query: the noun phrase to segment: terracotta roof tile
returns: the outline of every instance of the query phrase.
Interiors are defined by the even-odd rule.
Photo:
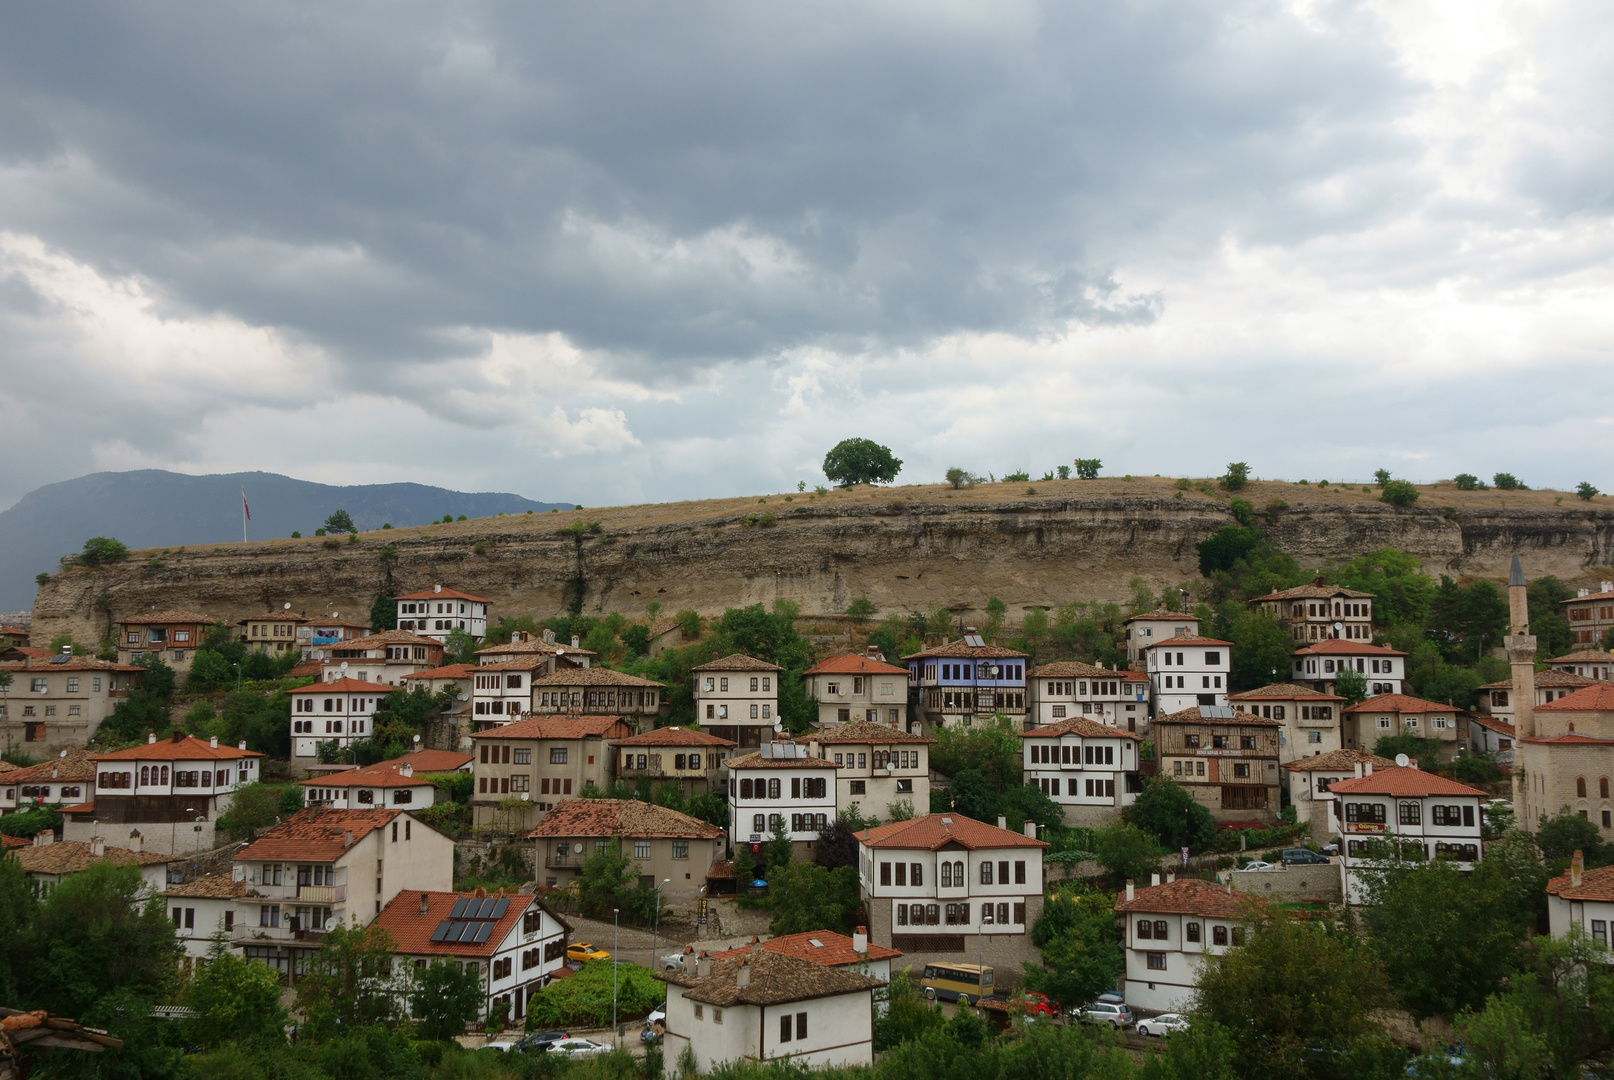
[[[174,761],[214,760],[222,761],[264,757],[262,753],[225,745],[214,746],[210,741],[191,736],[185,736],[180,739],[161,739],[121,750],[93,756],[96,762],[109,762],[147,760]]]
[[[1453,705],[1430,701],[1403,694],[1381,694],[1345,708],[1344,713],[1394,712],[1401,713],[1426,713],[1435,712],[1454,713],[1459,711]]]
[[[335,810],[304,808],[260,835],[257,839],[233,856],[236,862],[275,860],[333,862],[349,849],[344,837],[350,833],[355,844],[377,829],[383,828],[403,813],[399,810],[384,808]]]
[[[299,781],[300,786],[353,787],[431,787],[430,781],[419,775],[405,775],[397,766],[383,766],[379,763],[366,767],[325,774]]]
[[[695,729],[678,726],[670,726],[653,730],[618,741],[614,745],[621,747],[732,747],[737,743]]]
[[[65,755],[50,759],[32,766],[25,767],[7,775],[7,783],[29,783],[50,780],[73,781],[93,781],[96,771],[94,756],[86,749],[78,748],[67,751]]]
[[[452,664],[402,675],[402,680],[419,680],[468,679],[480,668],[473,664]]]
[[[1261,902],[1245,894],[1232,893],[1226,886],[1195,878],[1187,878],[1134,890],[1134,899],[1127,901],[1124,891],[1117,896],[1115,910],[1121,912],[1194,915],[1215,919],[1237,919],[1246,917],[1248,904]]]
[[[725,760],[724,766],[732,770],[747,769],[825,769],[834,770],[841,767],[822,757],[807,756],[796,758],[764,758],[759,750]]]
[[[1614,653],[1592,649],[1575,651],[1558,657],[1551,658],[1547,663],[1609,663],[1614,662]]]
[[[1228,700],[1232,701],[1249,700],[1300,700],[1343,701],[1342,697],[1323,693],[1311,688],[1289,683],[1276,683],[1248,691],[1229,695]]]
[[[1203,637],[1193,634],[1187,634],[1148,642],[1140,646],[1140,650],[1145,650],[1166,646],[1180,647],[1185,645],[1197,647],[1211,645],[1229,647],[1233,646],[1231,642]]]
[[[692,667],[691,671],[746,671],[775,672],[784,670],[778,666],[738,652],[723,658]]]
[[[169,886],[162,895],[173,898],[224,899],[239,898],[245,895],[247,885],[245,881],[234,881],[232,872],[226,871],[207,875],[189,882]]]
[[[1535,706],[1535,712],[1614,711],[1614,683],[1597,682],[1553,701]]]
[[[90,855],[91,843],[78,841],[61,841],[41,846],[31,846],[14,851],[13,855],[26,873],[65,874],[83,871],[98,860]],[[168,863],[174,857],[151,852],[136,852],[126,848],[105,846],[103,858],[108,862],[118,865],[156,865]]]
[[[0,670],[40,672],[109,671],[125,673],[142,673],[145,669],[135,665],[123,665],[110,661],[99,660],[91,656],[75,655],[65,661],[57,662],[62,654],[46,650],[36,650],[24,648],[19,650],[26,654],[23,660],[0,663]]]
[[[737,1004],[770,1005],[859,992],[870,993],[884,984],[871,978],[788,955],[759,950],[747,956],[712,961],[710,977],[702,980],[678,971],[658,971],[654,977],[683,988],[686,999],[721,1007],[730,1007]],[[750,985],[740,988],[737,983],[737,974],[742,964],[749,965]]]
[[[1490,798],[1486,792],[1413,767],[1400,767],[1380,768],[1376,766],[1373,774],[1362,778],[1337,781],[1331,785],[1331,791],[1346,794],[1375,794],[1410,797],[1445,796]]]
[[[385,928],[393,939],[396,954],[414,956],[490,957],[501,946],[517,924],[532,906],[544,907],[535,896],[520,894],[403,890],[385,905],[372,924]],[[507,900],[507,906],[488,934],[481,943],[463,941],[452,943],[431,940],[439,925],[449,920],[456,902],[466,898]],[[550,913],[564,929],[570,930],[569,924]],[[421,910],[423,898],[426,905],[425,913]]]
[[[158,612],[124,617],[116,620],[121,625],[188,624],[210,625],[221,621],[213,616],[183,609],[168,609]]]
[[[557,714],[553,715],[529,715],[515,722],[473,733],[472,739],[528,739],[532,740],[600,738],[609,736],[614,738],[613,729],[619,728],[627,734],[633,729],[618,716],[578,715]]]
[[[1534,673],[1534,684],[1536,688],[1577,688],[1592,685],[1600,680],[1574,673],[1549,669]],[[1498,689],[1504,690],[1511,689],[1511,678],[1483,685],[1481,689],[1489,690]]]
[[[857,720],[829,728],[819,733],[807,734],[796,741],[829,744],[928,744],[937,741],[921,735],[909,733],[897,728],[864,720]]]
[[[327,643],[319,646],[320,649],[345,651],[381,649],[390,644],[402,644],[419,645],[441,651],[446,647],[434,639],[402,630],[389,630],[354,639],[349,639]]]
[[[1318,599],[1340,597],[1351,599],[1373,599],[1377,594],[1349,589],[1341,586],[1310,583],[1283,590],[1275,590],[1267,594],[1252,599],[1249,603],[1271,600],[1292,599]]]
[[[1580,886],[1571,886],[1571,875],[1566,873],[1549,881],[1545,891],[1549,894],[1570,900],[1593,901],[1614,901],[1614,865],[1584,870]]]
[[[1232,718],[1205,717],[1200,710],[1201,706],[1191,706],[1187,709],[1153,720],[1154,724],[1214,724],[1234,726],[1252,726],[1279,727],[1283,726],[1282,722],[1257,716],[1253,714],[1234,709]]]
[[[534,837],[607,837],[719,839],[725,835],[723,830],[709,823],[663,806],[629,799],[599,799],[569,798],[557,804],[527,836]]]
[[[445,773],[457,771],[473,763],[475,755],[454,751],[431,749],[423,749],[379,762],[373,767],[411,765],[416,775],[435,773]]]
[[[933,658],[1012,658],[1029,659],[1028,654],[999,646],[986,644],[978,646],[969,645],[962,640],[958,640],[902,657],[905,660]]]
[[[1559,602],[1565,605],[1574,603],[1614,598],[1614,592],[1605,591],[1573,597]]]
[[[347,677],[343,677],[335,680],[317,682],[288,692],[293,694],[346,693],[365,693],[384,694],[394,692],[397,688],[390,685]]]
[[[546,668],[551,664],[549,657],[538,655],[516,657],[506,660],[479,664],[471,670],[477,673],[507,671],[527,671]],[[591,669],[576,669],[580,670],[593,670]]]
[[[1283,769],[1295,772],[1328,771],[1353,771],[1357,763],[1371,762],[1375,770],[1395,767],[1394,761],[1364,751],[1346,748],[1336,750],[1299,759],[1282,765]]]
[[[1040,665],[1031,669],[1029,673],[1032,678],[1063,678],[1112,679],[1135,682],[1148,682],[1147,674],[1130,670],[1114,670],[1075,661],[1061,661]]]
[[[311,620],[287,611],[280,611],[257,615],[248,616],[236,622],[238,626],[253,622],[275,622],[303,624]]]
[[[545,642],[540,639],[530,639],[520,642],[509,642],[486,646],[476,651],[474,655],[520,655],[525,654],[548,655],[558,654],[596,656],[597,652],[562,643]]]
[[[805,671],[802,675],[831,674],[884,674],[907,677],[910,672],[905,668],[897,667],[883,661],[858,654],[843,654],[821,660]]]
[[[1357,655],[1383,657],[1388,656],[1406,656],[1405,652],[1365,642],[1331,638],[1308,644],[1296,649],[1293,654],[1298,656],[1335,655]]]
[[[412,600],[455,599],[465,600],[480,603],[491,603],[486,599],[449,588],[433,588],[400,595],[392,598],[396,600]]]
[[[1167,621],[1174,622],[1185,621],[1198,623],[1199,619],[1191,613],[1173,612],[1158,609],[1153,611],[1133,615],[1123,620],[1123,624],[1138,621]]]
[[[1514,726],[1495,717],[1481,713],[1469,714],[1468,718],[1472,721],[1487,729],[1508,737],[1516,737],[1516,730]]]
[[[866,953],[861,955],[854,951],[852,937],[824,929],[775,937],[761,942],[761,949],[766,952],[795,957],[830,967],[840,967],[868,960],[875,961],[896,959],[904,955],[901,951],[868,942]],[[714,961],[720,959],[741,958],[752,950],[750,945],[742,945],[731,949],[709,954]]]
[[[931,813],[904,821],[893,822],[856,833],[859,842],[868,847],[909,850],[938,850],[954,843],[972,850],[1006,848],[1048,848],[1048,843],[1005,829],[1001,829],[956,813],[943,814]]]
[[[1518,742],[1539,745],[1584,746],[1614,747],[1614,738],[1590,736],[1579,734],[1567,734],[1553,737],[1530,737],[1520,738]]]
[[[620,686],[635,688],[647,688],[666,689],[663,684],[602,667],[590,667],[559,670],[533,680],[532,685],[536,687],[563,687]]]
[[[1128,738],[1141,743],[1143,737],[1138,734],[1090,720],[1085,717],[1077,716],[1053,723],[1029,728],[1018,733],[1023,738],[1057,737],[1069,734],[1079,735],[1085,738]]]

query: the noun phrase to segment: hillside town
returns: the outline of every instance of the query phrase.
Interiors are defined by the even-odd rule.
[[[284,1024],[309,1023],[332,972],[364,956],[390,974],[361,979],[376,1015],[501,1050],[585,1057],[627,1045],[677,1076],[778,1057],[816,1068],[867,1067],[904,1040],[892,1024],[1101,1025],[1143,1045],[1239,1008],[1208,989],[1266,962],[1251,943],[1316,932],[1351,941],[1397,1021],[1373,1036],[1404,1055],[1480,1030],[1535,947],[1548,959],[1607,949],[1614,912],[1614,583],[1571,591],[1553,579],[1531,582],[1518,555],[1506,586],[1430,578],[1392,550],[1309,573],[1269,550],[1217,566],[1216,537],[1201,546],[1202,582],[1157,593],[1139,579],[1129,603],[1027,611],[1013,624],[1002,606],[880,615],[863,600],[827,623],[783,605],[673,614],[540,616],[437,582],[377,599],[365,620],[284,601],[242,618],[186,607],[116,616],[104,642],[34,641],[26,625],[0,629],[0,818],[5,868],[40,906],[77,879],[126,874],[128,903],[172,925],[175,1009],[222,964],[252,964],[270,980]],[[1486,918],[1405,946],[1430,903]],[[1428,968],[1447,951],[1475,967],[1462,986],[1428,986]],[[583,1000],[602,975],[614,989],[609,1017]]]

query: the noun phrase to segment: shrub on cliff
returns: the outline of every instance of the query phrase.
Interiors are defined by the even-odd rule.
[[[822,468],[826,477],[840,486],[848,488],[858,484],[869,484],[894,480],[903,462],[895,457],[889,448],[864,438],[851,438],[840,442],[826,454]]]
[[[1412,483],[1404,480],[1391,480],[1383,485],[1380,500],[1396,507],[1409,507],[1418,500],[1420,494]]]
[[[128,556],[128,548],[121,542],[111,537],[94,537],[85,541],[79,557],[81,563],[88,566],[97,566],[121,561]]]

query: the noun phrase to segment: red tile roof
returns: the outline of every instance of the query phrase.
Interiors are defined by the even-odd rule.
[[[401,678],[405,680],[421,680],[464,679],[469,678],[479,669],[477,665],[464,663],[444,666],[406,674]]]
[[[830,967],[840,967],[865,961],[895,960],[904,954],[900,951],[868,942],[866,954],[860,955],[854,951],[852,937],[832,931],[818,930],[775,937],[760,943],[761,950],[779,955],[793,956]],[[750,951],[750,945],[741,946],[708,954],[713,959],[739,958]]]
[[[610,686],[665,689],[663,684],[602,667],[591,667],[559,670],[532,680],[533,687],[573,687]]]
[[[1354,590],[1340,586],[1311,583],[1284,590],[1275,590],[1265,595],[1254,598],[1248,602],[1253,603],[1270,600],[1328,598],[1340,596],[1352,599],[1375,599],[1376,594]]]
[[[420,636],[408,631],[400,630],[390,630],[373,634],[360,638],[342,640],[324,644],[316,647],[327,650],[344,651],[382,649],[389,644],[400,644],[419,645],[441,651],[446,646],[432,638]]]
[[[1614,592],[1606,592],[1591,593],[1574,597],[1559,602],[1565,605],[1574,603],[1614,598]]]
[[[1571,672],[1548,669],[1549,670],[1534,672],[1534,684],[1536,688],[1562,688],[1569,687],[1578,688],[1594,684],[1598,680]],[[1481,689],[1510,689],[1512,684],[1510,679],[1482,685]]]
[[[311,621],[306,618],[287,611],[280,611],[259,615],[253,615],[237,621],[237,625],[245,625],[252,622],[262,622],[305,623]]]
[[[1306,687],[1289,683],[1276,683],[1248,691],[1229,695],[1228,701],[1257,700],[1297,700],[1342,701],[1342,697],[1328,694]]]
[[[19,769],[6,775],[6,784],[48,781],[89,781],[95,778],[95,758],[87,749],[75,748],[59,756],[34,765]]]
[[[398,688],[389,685],[346,677],[326,682],[317,682],[288,692],[293,694],[346,693],[352,692],[382,694],[391,693]]]
[[[512,723],[473,733],[472,739],[574,739],[616,737],[612,729],[620,728],[622,737],[626,737],[634,730],[618,716],[573,715],[558,714],[554,715],[531,715]]]
[[[91,855],[91,843],[79,841],[60,841],[51,844],[21,848],[11,852],[25,873],[52,874],[79,873],[100,860]],[[104,846],[102,859],[116,865],[158,865],[177,860],[172,856],[149,852],[136,852],[123,847]]]
[[[1232,647],[1231,642],[1203,637],[1193,634],[1186,634],[1153,641],[1140,645],[1140,649],[1145,650],[1166,646],[1205,646],[1210,645]]]
[[[1614,662],[1614,653],[1593,649],[1575,651],[1558,657],[1551,658],[1547,663],[1609,663]]]
[[[887,674],[908,677],[909,671],[905,668],[897,667],[886,662],[858,654],[846,654],[829,657],[818,662],[804,672],[803,675],[831,674]]]
[[[460,599],[480,603],[491,603],[486,599],[449,588],[436,587],[438,588],[422,590],[393,597],[394,600]]]
[[[354,787],[430,787],[430,782],[421,776],[404,774],[399,767],[377,765],[325,774],[300,781],[301,786]]]
[[[262,753],[224,745],[215,746],[211,742],[190,735],[178,739],[170,738],[142,744],[126,749],[94,756],[95,762],[109,762],[143,760],[174,761],[209,760],[234,760],[252,757],[264,757]]]
[[[810,756],[795,758],[764,758],[759,750],[725,760],[724,766],[732,770],[747,769],[825,769],[834,770],[840,767],[833,762],[820,757]]]
[[[1008,848],[1048,848],[1048,843],[1007,829],[1001,829],[956,813],[926,815],[871,828],[856,834],[859,841],[866,847],[908,850],[938,850],[954,844],[973,850]]]
[[[725,836],[724,830],[709,823],[663,806],[630,799],[601,799],[569,798],[558,803],[527,836],[534,837],[597,837],[624,836],[638,838],[684,838],[714,840]]]
[[[933,658],[1014,658],[1029,659],[1028,654],[999,646],[986,644],[976,646],[967,644],[962,639],[901,657],[905,660]]]
[[[1514,726],[1492,716],[1481,713],[1469,714],[1469,719],[1483,727],[1509,737],[1516,737],[1516,730]]]
[[[695,729],[678,726],[670,726],[653,730],[617,741],[614,745],[621,747],[732,747],[737,743]]]
[[[823,966],[794,956],[759,950],[756,954],[716,961],[711,964],[709,978],[700,979],[677,970],[657,971],[654,977],[669,984],[683,987],[685,999],[721,1007],[730,1007],[741,1004],[765,1006],[854,993],[867,994],[883,985],[876,980],[839,968]],[[749,976],[748,986],[739,986],[738,973],[743,964]]]
[[[937,741],[921,735],[909,733],[897,728],[864,720],[857,720],[828,728],[823,731],[802,736],[796,741],[808,743],[815,742],[825,744],[929,744]]]
[[[1614,747],[1614,739],[1603,737],[1597,737],[1578,734],[1566,734],[1552,737],[1532,737],[1520,738],[1519,742],[1540,745],[1560,745]]]
[[[1282,765],[1283,769],[1295,772],[1328,771],[1352,771],[1358,762],[1371,762],[1375,770],[1395,767],[1394,761],[1364,751],[1346,748],[1302,758]]]
[[[1308,644],[1295,650],[1293,655],[1302,656],[1330,655],[1405,656],[1405,652],[1365,642],[1331,638]]]
[[[1153,724],[1208,724],[1217,725],[1283,727],[1282,722],[1234,709],[1232,718],[1205,717],[1198,706],[1191,706],[1187,709],[1155,719]]]
[[[432,773],[444,773],[457,771],[474,762],[474,755],[455,751],[423,749],[376,763],[376,767],[410,765],[417,775]]]
[[[406,890],[397,894],[373,920],[373,925],[385,928],[393,939],[395,954],[414,956],[490,957],[505,943],[506,939],[530,907],[540,904],[534,896],[519,894],[488,894],[481,890],[471,893]],[[431,940],[438,926],[449,919],[456,902],[464,898],[491,898],[508,900],[507,907],[484,940],[479,943],[463,941],[452,943]],[[421,912],[423,899],[427,910]],[[561,922],[562,927],[569,929],[567,923]]]
[[[142,673],[145,669],[135,665],[121,665],[114,662],[101,660],[85,655],[75,655],[64,661],[58,662],[63,654],[53,652],[47,649],[41,650],[18,647],[26,655],[23,660],[0,663],[0,670],[37,672],[44,673],[54,672],[107,671],[126,673]]]
[[[1032,727],[1018,733],[1023,738],[1057,737],[1072,733],[1087,738],[1127,738],[1141,742],[1142,737],[1138,734],[1092,721],[1080,716],[1049,724]]]
[[[341,857],[349,848],[344,838],[350,833],[354,845],[376,830],[383,828],[402,814],[401,810],[385,808],[339,810],[304,808],[260,835],[256,840],[233,856],[236,862],[275,860],[331,862]]]
[[[1448,796],[1490,798],[1486,792],[1413,767],[1393,767],[1381,769],[1376,766],[1373,775],[1361,778],[1338,781],[1331,784],[1331,791],[1346,794],[1375,794],[1406,797]]]
[[[778,666],[738,652],[723,658],[692,667],[690,671],[744,671],[775,672],[784,670]]]
[[[1239,919],[1247,916],[1248,905],[1262,902],[1246,894],[1235,894],[1226,886],[1196,878],[1186,878],[1156,886],[1134,889],[1134,899],[1128,901],[1124,892],[1117,895],[1115,910],[1121,912],[1194,915],[1214,919]]]
[[[1123,620],[1123,624],[1138,621],[1182,621],[1199,622],[1198,617],[1190,613],[1157,610],[1133,615]]]
[[[1614,683],[1597,682],[1550,702],[1535,706],[1535,712],[1544,712],[1614,711]]]
[[[1076,661],[1061,661],[1040,665],[1031,669],[1029,673],[1032,678],[1060,678],[1117,679],[1123,681],[1148,682],[1147,674],[1130,670],[1113,670]]]
[[[207,875],[186,883],[171,885],[162,894],[171,898],[225,899],[239,898],[245,895],[247,884],[244,880],[235,882],[231,870]]]
[[[1401,713],[1430,713],[1434,712],[1453,713],[1460,711],[1450,704],[1431,701],[1402,694],[1381,694],[1345,708],[1344,713],[1394,712]]]
[[[521,656],[502,661],[480,664],[471,670],[479,673],[486,672],[513,671],[529,671],[548,667],[550,663],[549,658],[541,655]]]
[[[183,609],[169,609],[153,613],[123,617],[116,621],[121,625],[190,624],[210,625],[221,621],[212,616]]]
[[[1604,866],[1583,871],[1582,882],[1579,886],[1570,885],[1571,875],[1567,873],[1551,880],[1546,886],[1546,893],[1569,900],[1594,901],[1614,901],[1614,866]]]
[[[549,642],[545,642],[540,639],[532,639],[519,642],[508,642],[486,646],[476,651],[474,655],[504,655],[537,654],[547,655],[563,653],[573,655],[596,656],[596,652],[568,644]]]

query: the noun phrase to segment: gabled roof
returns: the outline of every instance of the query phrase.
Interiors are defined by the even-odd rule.
[[[900,951],[868,942],[865,953],[861,955],[854,950],[852,937],[825,929],[775,937],[759,943],[763,951],[780,955],[792,956],[829,967],[841,967],[865,961],[895,960],[904,954]],[[712,959],[738,959],[751,952],[751,945],[743,945],[709,954]]]
[[[1203,714],[1200,706],[1191,706],[1187,709],[1153,720],[1154,724],[1171,724],[1175,723],[1192,724],[1215,724],[1237,726],[1250,726],[1279,727],[1283,726],[1281,721],[1265,718],[1235,709],[1232,718],[1208,717]]]
[[[528,671],[545,668],[549,665],[550,661],[548,657],[541,655],[524,655],[497,662],[481,664],[471,669],[477,673],[508,671]]]
[[[380,649],[390,644],[420,645],[440,650],[446,648],[442,643],[432,638],[417,635],[409,631],[399,630],[389,630],[359,638],[340,640],[317,646],[323,649],[337,651]]]
[[[1130,622],[1143,621],[1179,622],[1183,621],[1196,622],[1200,621],[1197,616],[1191,613],[1173,612],[1161,609],[1132,615],[1122,621],[1123,625]]]
[[[404,774],[398,766],[385,766],[379,764],[321,775],[299,781],[301,786],[346,787],[430,787],[431,783],[422,776]]]
[[[822,732],[804,735],[797,741],[827,744],[929,744],[936,740],[921,735],[909,733],[900,729],[864,720],[856,720],[829,728]]]
[[[172,898],[220,899],[230,899],[244,896],[247,886],[245,881],[234,881],[232,871],[225,871],[207,875],[186,883],[170,885],[162,895]]]
[[[1334,771],[1352,772],[1358,763],[1371,762],[1375,770],[1395,767],[1394,761],[1364,751],[1345,748],[1303,758],[1281,765],[1283,769],[1295,772]]]
[[[1608,737],[1592,736],[1571,733],[1552,737],[1525,737],[1518,740],[1522,743],[1541,745],[1614,747],[1614,738]]]
[[[518,655],[527,654],[550,655],[562,653],[573,655],[596,656],[596,652],[564,643],[546,642],[540,639],[528,639],[520,642],[508,642],[486,646],[477,650],[474,655]]]
[[[1276,683],[1248,691],[1228,695],[1228,701],[1255,700],[1295,700],[1344,701],[1342,697],[1328,694],[1306,687],[1290,683]]]
[[[469,679],[480,669],[477,665],[464,663],[443,666],[406,674],[400,677],[404,680],[420,680],[424,681],[450,679]]]
[[[1614,865],[1584,870],[1580,886],[1571,885],[1571,874],[1566,873],[1549,881],[1545,888],[1546,893],[1568,900],[1595,901],[1614,901]]]
[[[1367,642],[1330,638],[1308,644],[1294,650],[1293,656],[1318,656],[1322,655],[1405,656],[1405,652]]]
[[[1614,711],[1614,683],[1596,682],[1553,701],[1535,706],[1535,712],[1589,712]]]
[[[699,730],[680,726],[670,726],[653,730],[617,741],[614,745],[618,747],[678,747],[711,748],[734,747],[736,743]]]
[[[775,672],[784,670],[778,666],[738,652],[725,657],[692,667],[690,671],[742,671]]]
[[[783,955],[762,949],[741,957],[711,961],[710,976],[703,980],[677,971],[657,971],[654,977],[684,989],[684,997],[691,1001],[723,1007],[745,1004],[764,1006],[853,993],[868,993],[885,984],[871,978],[790,955]],[[748,986],[739,987],[737,974],[742,964],[747,966],[750,976]]]
[[[709,823],[666,807],[630,799],[605,799],[567,798],[558,803],[527,836],[534,837],[605,837],[719,839],[725,835],[724,830]]]
[[[330,681],[320,681],[288,691],[292,694],[347,693],[352,692],[382,694],[394,692],[398,688],[385,684],[367,681],[344,676]]]
[[[455,751],[431,749],[423,749],[379,762],[373,767],[410,765],[417,775],[432,773],[446,773],[460,770],[474,761],[474,755]]]
[[[1022,738],[1057,737],[1072,734],[1087,738],[1128,738],[1141,743],[1142,737],[1138,734],[1092,721],[1084,717],[1078,716],[1050,724],[1034,726],[1018,733]]]
[[[437,587],[432,589],[422,590],[393,597],[394,600],[432,600],[455,599],[481,603],[491,603],[486,599],[449,588]]]
[[[1549,669],[1544,671],[1535,672],[1533,681],[1536,688],[1577,688],[1592,685],[1600,680],[1570,672]],[[1510,679],[1482,685],[1481,689],[1490,690],[1506,690],[1511,689],[1512,684]]]
[[[1205,646],[1215,646],[1232,647],[1231,642],[1203,637],[1193,634],[1186,634],[1152,641],[1139,646],[1141,651],[1168,646],[1175,647],[1190,646],[1194,647]]]
[[[279,611],[258,615],[251,615],[237,621],[237,625],[244,625],[250,622],[277,622],[302,624],[311,621],[301,616],[287,611]]]
[[[472,733],[470,737],[474,739],[525,739],[532,740],[600,738],[609,734],[613,728],[620,727],[627,731],[633,730],[618,716],[556,714],[552,715],[530,715],[512,723]]]
[[[1551,658],[1547,663],[1609,663],[1614,662],[1614,653],[1593,649],[1575,651],[1558,657]]]
[[[96,770],[94,757],[87,749],[74,748],[59,756],[34,765],[21,768],[6,775],[6,783],[28,784],[49,781],[93,781]]]
[[[856,834],[861,845],[872,848],[915,850],[939,850],[956,844],[970,850],[1009,848],[1048,848],[1046,842],[978,821],[957,813],[932,813],[902,821],[898,821],[864,830]]]
[[[1144,673],[1128,669],[1114,670],[1075,661],[1061,661],[1040,665],[1031,669],[1029,673],[1031,678],[1058,678],[1107,679],[1138,682],[1148,682],[1148,676]]]
[[[147,760],[168,761],[220,760],[234,760],[252,757],[264,757],[262,753],[233,746],[215,745],[210,741],[187,735],[177,739],[173,738],[158,740],[121,750],[93,756],[96,762],[109,762]]]
[[[827,658],[818,662],[803,672],[803,676],[825,674],[871,675],[880,674],[907,677],[909,673],[908,669],[894,666],[881,660],[875,659],[859,654],[844,654]]]
[[[122,847],[104,846],[100,859],[91,855],[91,843],[79,841],[62,841],[40,846],[32,846],[16,849],[12,853],[25,873],[64,874],[80,872],[102,859],[116,865],[158,865],[177,860],[172,856],[151,852],[138,852]]]
[[[826,769],[833,770],[840,768],[834,762],[824,758],[808,756],[793,758],[763,757],[760,751],[755,751],[745,755],[728,758],[722,764],[731,770],[752,769]]]
[[[936,658],[986,659],[1001,658],[1029,659],[1028,654],[990,644],[972,645],[961,639],[901,657],[905,660]]]
[[[1226,886],[1196,878],[1185,878],[1159,885],[1136,889],[1132,900],[1127,900],[1124,891],[1117,896],[1115,911],[1134,913],[1195,915],[1203,918],[1232,920],[1246,917],[1247,904],[1261,902],[1246,894],[1235,894]]]
[[[1319,584],[1314,582],[1282,590],[1274,590],[1270,593],[1251,599],[1250,604],[1264,601],[1290,599],[1330,599],[1336,597],[1342,597],[1350,599],[1374,599],[1376,595],[1369,592],[1358,591],[1335,585]]]
[[[1487,729],[1508,737],[1516,737],[1516,730],[1514,726],[1505,722],[1498,718],[1484,713],[1476,713],[1467,715],[1469,720]]]
[[[1582,602],[1609,599],[1614,598],[1614,592],[1606,591],[1595,593],[1590,593],[1573,597],[1559,602],[1566,605],[1578,602]]]
[[[334,809],[303,808],[263,833],[233,857],[236,862],[275,860],[331,862],[340,858],[349,848],[346,838],[350,835],[354,845],[376,830],[381,829],[403,814],[402,810],[386,808],[360,809]],[[425,828],[424,823],[417,822],[418,827]]]
[[[128,616],[115,620],[121,625],[188,624],[198,624],[209,625],[220,621],[213,616],[183,609],[169,609],[158,612]]]
[[[42,674],[56,672],[106,671],[124,673],[143,673],[145,669],[136,665],[121,665],[115,662],[102,660],[86,655],[73,655],[64,659],[65,654],[53,652],[47,649],[37,650],[19,646],[17,651],[24,653],[24,660],[0,663],[0,670],[38,672]]]
[[[603,667],[562,669],[534,679],[532,685],[536,687],[569,687],[608,686],[665,689],[663,684]]]
[[[1413,767],[1402,768],[1394,766],[1382,769],[1376,766],[1373,774],[1359,779],[1355,778],[1334,782],[1330,791],[1343,794],[1374,794],[1404,797],[1420,797],[1441,796],[1490,798],[1488,793]]]
[[[1382,694],[1367,699],[1355,705],[1347,706],[1342,712],[1347,713],[1394,712],[1401,713],[1429,713],[1434,712],[1455,713],[1459,711],[1454,705],[1426,700],[1403,694]],[[1614,690],[1614,684],[1610,684],[1610,688]]]
[[[489,894],[479,888],[474,892],[445,892],[405,890],[398,893],[373,920],[373,924],[385,928],[393,939],[395,954],[413,956],[490,957],[501,947],[530,907],[544,907],[534,896],[518,894]],[[454,942],[433,939],[444,923],[470,922],[475,931]],[[453,919],[453,912],[462,900],[478,904],[477,915],[486,901],[493,901],[490,913],[497,911],[497,918],[466,919],[470,912],[462,910],[460,919]],[[563,929],[570,930],[569,923],[548,912]],[[490,925],[488,931],[482,934],[479,925],[482,921]]]

